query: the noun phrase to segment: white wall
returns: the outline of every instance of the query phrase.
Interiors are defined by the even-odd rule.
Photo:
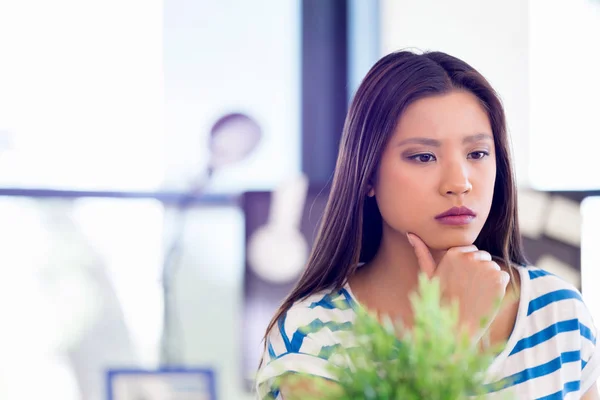
[[[487,2],[475,0],[459,0],[450,2],[434,0],[381,0],[381,23],[382,55],[402,48],[415,48],[421,50],[439,50],[463,59],[481,72],[499,93],[505,105],[509,132],[512,138],[518,183],[524,185],[528,183],[529,141],[529,87],[528,83],[529,63],[529,9],[527,0],[511,0]]]
[[[600,103],[600,2],[596,0],[530,0],[530,51],[531,72],[530,76],[531,112],[531,184],[538,190],[573,190],[600,189],[600,167],[595,152],[600,146],[600,120],[598,116]]]

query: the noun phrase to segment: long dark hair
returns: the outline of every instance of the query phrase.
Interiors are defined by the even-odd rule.
[[[354,97],[345,122],[332,184],[327,204],[312,251],[305,270],[295,287],[282,304],[268,326],[265,338],[278,320],[295,302],[321,290],[342,288],[361,262],[369,262],[378,250],[382,234],[382,219],[374,198],[367,197],[369,183],[375,173],[383,150],[401,115],[408,105],[419,99],[456,90],[467,90],[477,97],[487,112],[492,127],[496,152],[497,171],[491,210],[487,220],[475,242],[476,246],[509,265],[526,265],[518,224],[516,186],[510,159],[510,149],[507,136],[504,110],[498,95],[484,77],[464,61],[441,52],[427,52],[422,54],[400,51],[388,55],[379,60],[366,75]]]

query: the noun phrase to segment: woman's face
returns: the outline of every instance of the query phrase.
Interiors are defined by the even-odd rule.
[[[402,115],[383,153],[370,195],[374,195],[384,221],[384,234],[413,232],[418,235],[433,250],[444,250],[453,247],[473,244],[488,217],[492,202],[496,172],[495,150],[492,129],[486,111],[472,93],[463,91],[454,91],[447,94],[420,99],[409,106]],[[446,212],[457,215],[442,216]]]

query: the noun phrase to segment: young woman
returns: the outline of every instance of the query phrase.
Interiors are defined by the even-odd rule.
[[[260,399],[298,399],[299,389],[310,390],[311,380],[286,386],[285,377],[295,373],[332,380],[327,367],[331,347],[351,345],[346,333],[359,306],[399,319],[410,329],[413,318],[408,296],[416,289],[420,271],[440,279],[444,298],[460,302],[460,325],[477,342],[483,333],[476,329],[482,317],[493,318],[486,332],[492,344],[507,342],[488,370],[490,383],[511,382],[490,396],[509,392],[519,399],[599,399],[595,383],[600,373],[600,351],[596,346],[596,327],[577,290],[557,277],[527,265],[521,245],[517,215],[517,200],[502,103],[490,85],[475,69],[459,59],[440,52],[419,54],[403,51],[385,56],[371,69],[360,86],[348,112],[329,199],[306,270],[269,325],[265,338],[265,351],[256,383]],[[279,387],[273,382],[281,375],[285,383]]]

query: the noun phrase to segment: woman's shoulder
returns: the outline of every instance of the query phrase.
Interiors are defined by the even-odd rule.
[[[320,291],[296,302],[280,317],[266,338],[265,349],[257,378],[257,388],[260,398],[274,398],[279,399],[279,390],[275,379],[289,372],[299,373],[329,379],[336,379],[329,368],[330,363],[337,364],[344,362],[336,359],[336,349],[349,347],[352,343],[351,329],[355,314],[353,302],[346,288]]]
[[[527,302],[525,312],[528,319],[537,321],[536,325],[545,326],[555,323],[561,323],[565,325],[568,320],[580,326],[582,331],[588,331],[595,337],[595,326],[593,318],[583,299],[581,292],[576,286],[555,274],[534,266],[530,266],[521,268],[521,279],[527,279],[526,284],[522,285]]]
[[[522,281],[521,288],[522,302],[519,314],[521,331],[517,337],[518,341],[511,352],[512,362],[523,364],[536,368],[539,362],[547,363],[550,356],[556,358],[556,371],[563,363],[568,370],[562,372],[581,382],[581,391],[585,392],[600,376],[600,348],[596,347],[597,329],[593,317],[585,302],[580,291],[576,286],[557,275],[546,270],[534,266],[518,267]]]
[[[279,347],[280,352],[289,352],[296,353],[303,352],[315,353],[320,347],[332,345],[338,338],[338,332],[350,331],[355,315],[353,302],[346,288],[331,289],[318,292],[296,302],[281,316],[267,337],[273,346]]]
[[[518,267],[521,271],[521,279],[526,279],[528,284],[529,296],[530,300],[539,299],[539,302],[547,301],[551,303],[558,301],[571,299],[575,300],[582,301],[581,292],[577,287],[563,278],[551,272],[535,266]]]

